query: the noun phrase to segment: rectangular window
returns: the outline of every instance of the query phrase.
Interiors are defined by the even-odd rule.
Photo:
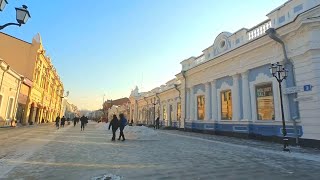
[[[278,18],[278,23],[280,24],[284,22],[285,20],[285,16],[280,16],[282,17]]]
[[[238,44],[240,43],[240,39],[238,39],[240,38],[236,39],[235,43]]]
[[[163,120],[167,120],[167,116],[166,105],[163,105]]]
[[[221,119],[224,120],[232,120],[232,101],[231,90],[227,90],[222,92],[221,93]]]
[[[7,110],[6,119],[10,119],[12,113],[13,107],[13,98],[9,98],[8,105],[7,106]]]
[[[202,94],[201,96],[197,96],[197,114],[198,120],[204,120],[205,110],[205,98]]]
[[[260,85],[256,86],[256,95],[257,113],[257,119],[260,120],[274,120],[275,118],[274,109],[273,94],[272,87],[272,83],[267,83],[269,84]]]
[[[296,13],[302,10],[303,8],[303,4],[301,4],[294,7],[294,13]]]
[[[177,119],[178,121],[181,120],[181,104],[179,101],[177,104]]]

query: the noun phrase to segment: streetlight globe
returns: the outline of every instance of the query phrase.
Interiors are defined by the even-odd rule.
[[[288,70],[284,68],[283,68],[281,72],[281,77],[282,75],[283,79],[287,79],[286,78],[288,75]]]
[[[278,61],[276,65],[277,69],[277,72],[281,72],[282,68],[282,66]]]
[[[26,5],[22,5],[22,7],[20,8],[15,8],[16,10],[16,19],[19,24],[24,24],[29,20],[27,19],[31,18],[29,11],[28,12],[27,7]]]
[[[0,11],[3,11],[5,7],[8,3],[7,0],[0,0]]]
[[[277,65],[275,64],[271,64],[270,68],[269,66],[270,73],[274,76],[275,76],[277,69]]]

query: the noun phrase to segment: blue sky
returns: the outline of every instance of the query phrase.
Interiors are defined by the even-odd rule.
[[[94,0],[90,1],[68,0],[43,1],[19,0],[10,0],[4,11],[0,13],[0,24],[15,20],[15,12],[14,8],[26,3],[32,18],[20,28],[16,26],[7,27],[3,32],[29,42],[36,33],[40,33],[47,53],[51,58],[64,84],[66,90],[70,91],[69,100],[82,109],[100,109],[103,99],[103,94],[106,94],[105,99],[115,99],[129,96],[132,89],[138,84],[140,90],[147,91],[161,85],[173,78],[181,71],[180,62],[188,57],[200,55],[203,49],[211,45],[218,34],[223,31],[234,32],[243,27],[250,28],[268,18],[264,15],[287,1],[285,0],[180,0]]]

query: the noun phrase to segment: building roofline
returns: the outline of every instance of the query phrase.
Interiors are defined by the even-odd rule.
[[[23,42],[31,45],[32,43],[26,41],[13,36],[2,32],[0,32],[2,34],[10,37]]]
[[[269,12],[266,16],[270,15],[272,13],[280,9],[286,5],[288,3],[292,1],[293,0],[289,0],[287,1],[281,5]]]
[[[233,51],[234,51],[251,43],[257,40],[262,38],[263,37],[267,36],[267,34],[263,34],[263,35],[258,37],[243,44],[226,52],[215,57],[206,61],[203,63],[197,65],[189,69],[185,70],[186,72],[198,67],[198,66],[208,63],[213,60],[230,53]],[[297,18],[301,16],[301,15],[306,13],[316,8],[320,7],[320,5],[316,5],[318,6],[315,6],[305,11],[300,13],[291,21],[290,22],[276,28],[275,28],[276,30],[293,23],[297,20]],[[176,76],[180,74],[182,71],[177,74],[176,75]],[[286,4],[288,2],[287,0]],[[290,1],[292,0],[288,0]]]

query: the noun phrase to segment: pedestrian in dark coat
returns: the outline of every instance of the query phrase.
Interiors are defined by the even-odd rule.
[[[156,122],[156,129],[159,129],[159,123],[160,125],[159,121],[159,117],[157,117]]]
[[[66,119],[64,116],[61,118],[61,127],[64,127]]]
[[[115,141],[116,132],[119,126],[119,121],[116,115],[113,115],[113,119],[110,121],[109,128],[108,127],[109,131],[111,126],[112,127],[112,131],[113,135],[111,140],[114,141]]]
[[[122,141],[125,141],[124,133],[123,132],[124,128],[127,124],[127,119],[123,116],[125,115],[121,113],[119,116],[120,117],[119,124],[120,131],[120,135],[118,139],[119,140],[120,140],[122,136]]]
[[[60,118],[61,117],[57,116],[55,122],[57,129],[59,129]]]
[[[76,125],[77,121],[77,117],[75,117],[73,118],[74,128]]]
[[[81,132],[83,130],[84,132],[85,125],[87,122],[87,118],[84,116],[83,115],[80,119],[81,125]]]

